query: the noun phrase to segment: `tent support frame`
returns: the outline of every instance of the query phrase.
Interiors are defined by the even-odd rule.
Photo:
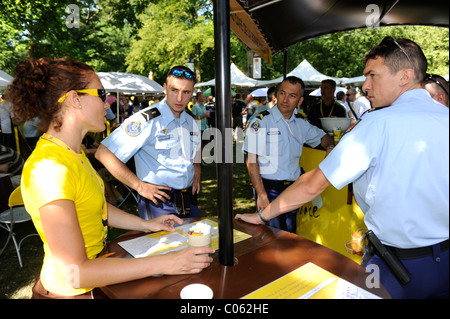
[[[232,148],[233,139],[228,137],[227,134],[231,135],[231,92],[230,57],[230,5],[228,0],[214,0],[214,27],[215,49],[216,89],[216,111],[217,127],[221,133],[216,138],[216,151],[221,144],[221,158],[216,157],[217,161],[218,201],[219,245],[219,261],[222,265],[229,266],[234,266],[233,235],[233,206],[232,189],[233,185],[232,181],[233,173],[232,166],[233,162],[232,157],[230,162],[228,154]]]

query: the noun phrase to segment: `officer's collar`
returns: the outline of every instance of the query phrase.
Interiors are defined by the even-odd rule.
[[[275,117],[275,119],[277,122],[283,120],[287,121],[291,121],[291,120],[295,119],[295,109],[294,111],[290,118],[288,120],[284,119],[284,117],[283,115],[278,108],[278,107],[277,103],[271,110],[271,112]]]
[[[397,104],[400,104],[409,102],[409,99],[414,98],[427,98],[428,93],[425,89],[421,88],[415,88],[417,89],[408,90],[402,93],[392,104],[393,106]]]
[[[168,104],[167,105],[166,99],[163,99],[160,104],[158,108],[166,122],[166,124],[170,124],[169,123],[176,120],[176,118]],[[186,116],[187,116],[186,112],[182,111],[180,115],[180,123],[184,123],[186,120]]]

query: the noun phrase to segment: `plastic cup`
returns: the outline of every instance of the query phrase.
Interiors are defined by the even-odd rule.
[[[212,299],[213,297],[213,292],[211,288],[203,284],[197,284],[199,283],[195,284],[191,284],[187,286],[186,286],[181,290],[180,295],[181,299]]]
[[[340,130],[335,130],[333,131],[334,135],[334,140],[336,143],[339,142],[340,138],[341,140],[342,131]]]
[[[199,235],[192,235],[188,234],[187,236],[188,240],[188,246],[193,248],[206,247],[210,247],[211,243],[211,233],[210,233],[206,235],[197,236]],[[206,256],[209,254],[204,254],[202,255]]]

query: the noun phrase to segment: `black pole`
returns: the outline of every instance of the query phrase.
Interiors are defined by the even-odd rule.
[[[221,152],[216,155],[217,165],[218,195],[218,212],[219,234],[219,262],[223,265],[231,267],[234,263],[233,240],[233,219],[232,178],[232,161],[229,160],[229,152],[232,151],[232,139],[227,138],[227,134],[231,134],[231,91],[230,58],[230,6],[228,0],[214,0],[214,27],[216,82],[216,119],[217,127],[219,132],[216,136],[216,151]]]
[[[283,74],[283,78],[284,80],[287,76],[287,70],[288,54],[288,49],[284,50],[284,63]]]

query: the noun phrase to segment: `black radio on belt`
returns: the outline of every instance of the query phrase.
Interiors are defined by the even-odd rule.
[[[368,239],[368,243],[367,247],[369,250],[369,254],[373,255],[376,254],[380,256],[386,263],[391,270],[400,282],[404,285],[408,283],[412,279],[410,274],[403,265],[399,258],[387,247],[382,244],[378,238],[371,229],[366,232],[366,238]]]

